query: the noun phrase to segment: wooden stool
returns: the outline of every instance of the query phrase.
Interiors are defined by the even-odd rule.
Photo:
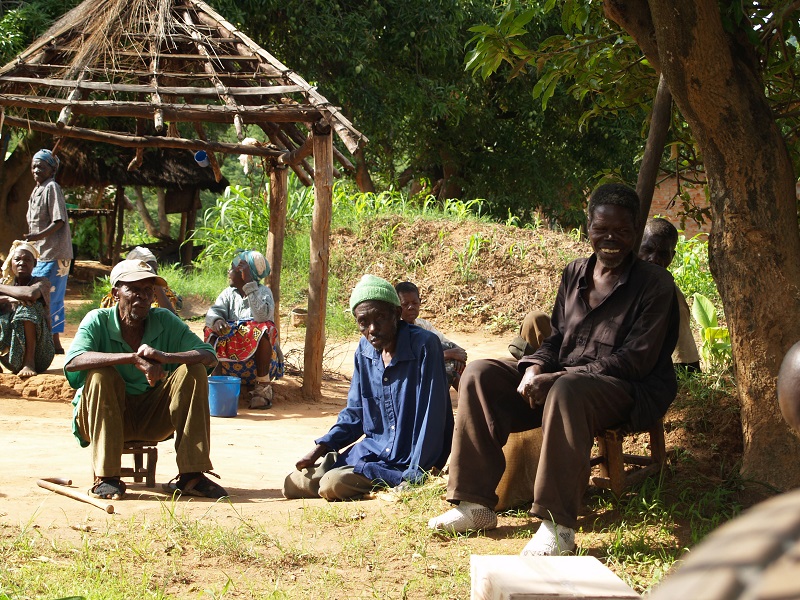
[[[591,477],[591,483],[596,486],[611,489],[614,494],[619,495],[628,487],[661,470],[666,460],[666,455],[663,419],[661,419],[648,430],[650,451],[649,455],[640,455],[624,454],[623,449],[623,441],[626,435],[632,434],[621,429],[609,429],[596,436],[596,440],[599,451],[599,455],[591,459],[591,466],[599,466],[600,475]],[[626,470],[626,465],[638,466],[642,468]]]
[[[156,488],[156,482],[155,478],[158,453],[156,442],[129,441],[124,443],[122,454],[132,454],[134,459],[134,468],[122,467],[120,477],[133,477],[135,482],[139,483],[145,480],[147,488]],[[145,454],[147,456],[146,467],[143,466]]]

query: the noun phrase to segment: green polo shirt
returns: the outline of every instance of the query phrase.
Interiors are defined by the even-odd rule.
[[[73,432],[83,447],[89,444],[78,433],[77,420],[77,407],[80,400],[82,388],[86,379],[87,371],[67,371],[66,366],[76,357],[88,351],[107,353],[130,353],[135,351],[122,338],[117,307],[93,310],[84,317],[65,357],[65,375],[70,385],[77,390],[73,403]],[[188,328],[187,324],[169,310],[161,308],[151,308],[146,320],[142,343],[161,351],[170,353],[194,350],[206,350],[215,355],[213,347],[203,341]],[[139,395],[153,388],[148,385],[145,375],[132,364],[115,365],[115,367],[124,380],[127,395]],[[163,366],[168,375],[178,368],[179,364],[168,364]]]

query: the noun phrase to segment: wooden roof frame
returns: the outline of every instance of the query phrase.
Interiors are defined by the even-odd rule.
[[[303,395],[310,400],[320,398],[324,348],[333,182],[335,161],[349,172],[356,169],[332,143],[333,130],[352,154],[368,141],[339,110],[306,81],[232,25],[202,0],[85,0],[56,23],[19,56],[0,69],[0,132],[4,124],[50,134],[57,138],[73,138],[135,148],[137,153],[127,168],[134,171],[142,164],[145,147],[164,147],[206,151],[217,182],[222,176],[214,152],[270,157],[270,225],[266,248],[272,268],[270,281],[275,301],[275,322],[279,326],[280,279],[287,204],[287,168],[292,168],[304,184],[316,186],[311,231],[309,297],[304,360]],[[208,141],[203,123],[233,123],[239,142]],[[244,125],[255,124],[265,132],[270,144],[244,144]],[[191,123],[194,137],[182,137],[177,123]],[[314,155],[313,168],[305,158]]]

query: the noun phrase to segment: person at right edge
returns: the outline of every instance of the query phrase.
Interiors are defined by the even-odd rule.
[[[621,184],[605,184],[593,191],[588,205],[588,235],[593,251],[592,256],[573,261],[564,269],[551,320],[552,333],[535,353],[523,357],[516,363],[490,359],[470,362],[462,375],[446,499],[458,506],[428,522],[431,529],[461,533],[497,527],[495,491],[506,465],[502,449],[510,433],[543,427],[543,440],[531,512],[543,522],[523,550],[522,555],[560,555],[575,549],[575,534],[582,497],[589,480],[591,450],[595,433],[619,425],[631,430],[644,430],[664,415],[676,395],[677,385],[671,357],[677,338],[679,316],[674,281],[667,270],[639,259],[634,252],[640,201],[635,191]]]

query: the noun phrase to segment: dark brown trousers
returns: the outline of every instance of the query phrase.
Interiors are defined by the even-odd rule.
[[[522,377],[515,362],[489,359],[470,362],[461,377],[458,407],[450,465],[448,500],[473,502],[494,508],[498,499],[495,491],[505,469],[505,458],[502,450],[510,433],[524,431],[538,427],[543,427],[543,443],[534,488],[534,502],[530,514],[576,529],[579,508],[590,474],[590,457],[594,434],[603,429],[620,425],[626,421],[633,405],[630,383],[613,377],[583,373],[567,374],[556,380],[543,407],[534,408],[516,391]]]

